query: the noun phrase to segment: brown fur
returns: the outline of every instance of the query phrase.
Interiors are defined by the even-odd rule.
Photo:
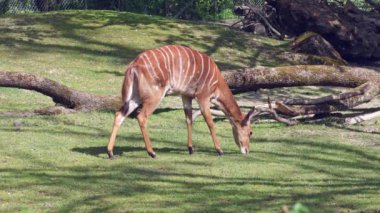
[[[147,124],[148,118],[154,111],[165,95],[169,94],[173,94],[182,96],[188,132],[188,147],[190,155],[193,152],[191,132],[192,128],[192,110],[191,106],[193,98],[197,101],[210,131],[216,151],[220,154],[224,154],[214,131],[214,126],[210,110],[210,100],[214,102],[226,115],[230,119],[236,144],[241,148],[242,153],[248,153],[249,149],[249,140],[251,132],[249,122],[242,122],[249,120],[249,117],[245,117],[238,106],[227,84],[223,78],[216,64],[212,61],[210,57],[195,50],[186,47],[174,45],[169,45],[143,52],[127,66],[125,77],[122,89],[123,106],[115,115],[114,124],[108,145],[108,152],[110,157],[112,157],[115,140],[118,129],[126,116],[129,116],[138,106],[142,106],[137,115],[137,119],[143,135],[146,149],[150,156],[155,157],[156,155],[153,150],[147,130]]]

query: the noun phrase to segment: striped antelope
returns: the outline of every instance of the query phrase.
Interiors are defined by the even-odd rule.
[[[216,64],[207,55],[187,47],[174,45],[167,45],[159,48],[148,50],[140,54],[127,66],[124,81],[122,87],[122,98],[123,104],[119,111],[115,112],[114,124],[107,148],[109,157],[112,158],[116,135],[119,128],[126,116],[128,116],[139,107],[137,118],[145,143],[145,147],[149,155],[155,159],[156,155],[152,147],[147,130],[147,125],[148,117],[152,114],[159,104],[164,96],[170,94],[181,95],[187,124],[188,138],[187,143],[189,154],[193,154],[192,137],[192,100],[195,99],[199,104],[202,113],[209,128],[216,151],[220,155],[224,155],[214,130],[214,126],[210,110],[210,102],[214,103],[229,119],[232,125],[233,135],[236,143],[241,150],[241,154],[248,154],[252,132],[250,126],[250,122],[253,112],[253,108],[246,116],[242,113],[235,100],[233,95]]]

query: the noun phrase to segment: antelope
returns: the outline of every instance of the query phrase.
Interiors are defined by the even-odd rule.
[[[109,158],[113,158],[113,150],[118,129],[126,117],[136,110],[138,114],[136,116],[140,127],[148,154],[153,158],[157,156],[153,149],[151,143],[147,130],[148,117],[154,112],[165,95],[180,95],[182,99],[188,132],[187,143],[189,154],[193,154],[192,137],[192,100],[194,99],[198,102],[202,114],[207,124],[210,131],[216,152],[220,155],[224,154],[215,133],[213,120],[210,110],[211,103],[215,104],[228,118],[232,126],[232,130],[235,142],[240,149],[243,155],[249,154],[250,140],[252,133],[250,123],[254,110],[249,111],[245,116],[241,111],[233,95],[216,64],[209,56],[188,47],[176,45],[167,45],[155,49],[151,49],[141,53],[130,63],[127,66],[122,87],[122,106],[115,114],[113,126],[107,148]]]

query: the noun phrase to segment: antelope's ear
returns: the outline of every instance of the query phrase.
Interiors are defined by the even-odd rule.
[[[259,114],[258,111],[255,110],[255,107],[253,107],[246,115],[243,120],[242,123],[243,126],[245,126],[249,125],[252,118],[258,114]]]

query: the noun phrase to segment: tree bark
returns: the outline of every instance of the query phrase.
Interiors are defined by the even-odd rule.
[[[294,116],[312,114],[322,114],[351,109],[359,105],[370,101],[380,94],[380,74],[373,70],[364,68],[343,66],[305,65],[300,66],[291,66],[271,68],[265,67],[255,68],[251,68],[240,70],[227,71],[222,73],[233,91],[236,93],[267,88],[267,89],[283,87],[306,86],[323,86],[344,87],[353,88],[351,91],[342,93],[338,95],[333,95],[315,99],[288,99],[276,102],[274,109],[279,113],[289,116]]]
[[[236,93],[248,91],[254,91],[260,89],[269,89],[283,87],[308,86],[321,86],[344,87],[354,88],[370,81],[379,81],[380,75],[374,70],[365,68],[344,66],[307,65],[298,65],[296,66],[270,67],[261,67],[240,69],[234,70],[224,71],[223,75],[231,89]]]
[[[12,87],[22,89],[32,90],[38,92],[47,96],[51,97],[56,104],[61,105],[68,109],[73,109],[66,111],[68,112],[75,111],[102,110],[113,110],[121,106],[121,101],[119,97],[115,96],[102,96],[91,94],[84,92],[75,90],[59,83],[55,81],[28,73],[16,72],[8,72],[0,71],[0,87]],[[59,114],[60,111],[65,112],[62,108],[51,108],[47,109],[39,110],[35,113],[40,114]]]

